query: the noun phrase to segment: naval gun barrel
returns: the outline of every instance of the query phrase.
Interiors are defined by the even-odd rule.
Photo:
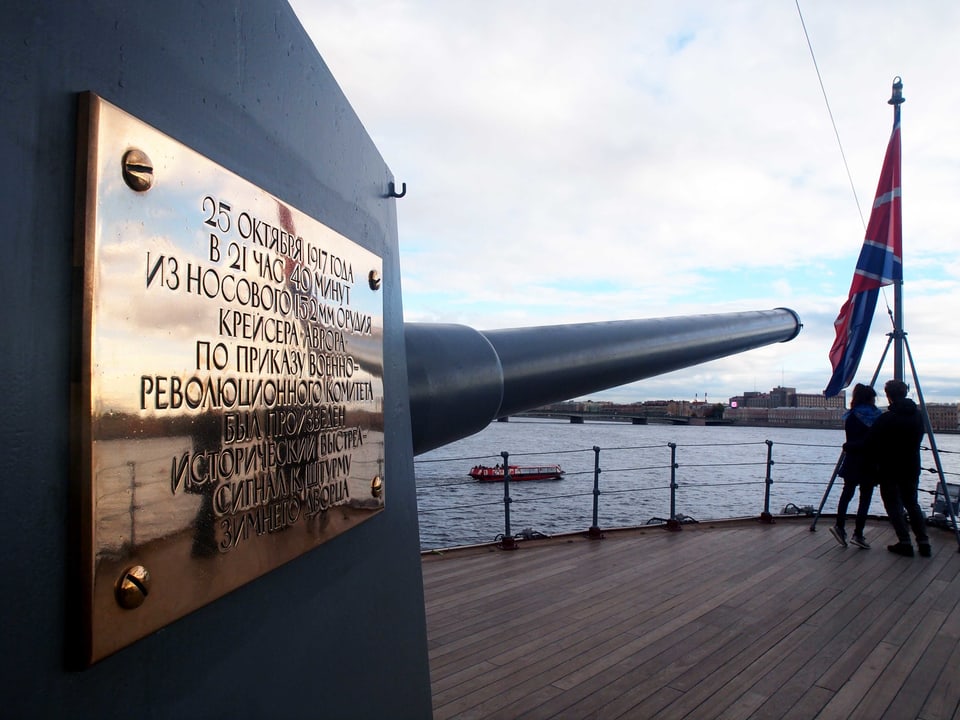
[[[480,431],[494,419],[643,379],[796,337],[803,325],[794,310],[779,308],[769,310],[478,331],[465,325],[404,323],[414,455],[420,454]]]

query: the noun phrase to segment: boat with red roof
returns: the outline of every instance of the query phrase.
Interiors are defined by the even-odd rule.
[[[564,472],[559,465],[545,465],[529,466],[509,465],[509,480],[514,481],[543,480],[557,480],[563,478]],[[505,473],[502,465],[498,464],[493,467],[481,465],[474,466],[469,473],[470,477],[480,482],[503,482]]]

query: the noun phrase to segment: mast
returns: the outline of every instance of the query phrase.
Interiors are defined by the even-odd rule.
[[[892,335],[894,347],[894,378],[904,382],[904,349],[905,333],[903,327],[903,300],[902,293],[903,287],[902,272],[900,277],[894,281],[894,313],[893,322],[894,326]],[[894,107],[894,130],[900,125],[900,106],[905,100],[902,95],[903,84],[900,76],[895,76],[892,86],[892,95],[888,103]],[[900,168],[900,145],[898,142],[897,149],[898,156],[895,160],[895,167]]]
[[[895,378],[902,381],[904,377],[906,340],[903,328],[902,292],[903,264],[902,260],[901,185],[900,160],[901,153],[900,106],[903,102],[901,77],[896,76],[893,83],[893,94],[889,102],[894,108],[894,123],[885,155],[870,216],[848,296],[834,323],[836,335],[829,354],[833,372],[824,393],[828,398],[836,395],[854,379],[868,335],[880,289],[889,285],[894,285],[894,310],[887,306],[894,330],[887,334],[888,341],[884,357],[891,344],[895,345]]]

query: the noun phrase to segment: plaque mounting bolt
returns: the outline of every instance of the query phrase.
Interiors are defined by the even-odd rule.
[[[144,192],[152,187],[154,168],[152,162],[148,156],[141,150],[135,148],[129,150],[123,155],[122,168],[123,179],[130,188],[137,192]]]
[[[116,584],[115,593],[118,604],[125,609],[134,609],[142,605],[148,595],[151,579],[149,571],[141,565],[136,565],[129,568],[122,573]]]
[[[373,497],[378,498],[382,496],[383,490],[383,481],[381,475],[376,475],[373,479],[371,483],[371,492]]]
[[[369,286],[371,290],[376,291],[380,289],[382,283],[380,273],[376,270],[371,270],[368,275],[368,280]]]

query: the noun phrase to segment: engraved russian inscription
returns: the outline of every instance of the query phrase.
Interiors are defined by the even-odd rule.
[[[90,656],[98,658],[350,528],[383,508],[382,304],[379,286],[381,259],[327,227],[103,101],[92,96],[82,239],[85,286],[84,332],[88,338],[80,436],[90,436],[89,465],[84,467],[85,502],[92,518],[88,552],[94,572],[89,589],[92,607]],[[149,567],[154,581],[150,596],[135,612],[140,619],[126,631],[129,616],[116,616],[100,601],[101,585],[134,563]],[[127,148],[136,145],[150,155],[152,171],[149,188],[137,192],[110,175]]]
[[[376,402],[372,380],[363,377],[361,362],[350,353],[350,336],[372,337],[374,317],[349,305],[355,278],[353,263],[288,227],[278,227],[254,215],[235,200],[203,195],[195,216],[200,230],[207,234],[205,261],[198,263],[188,257],[144,251],[145,291],[161,303],[167,293],[182,293],[215,306],[214,322],[207,337],[194,340],[193,365],[180,373],[142,374],[139,383],[139,410],[157,413],[182,411],[220,413],[220,434],[170,459],[170,492],[210,495],[208,514],[194,522],[203,529],[201,542],[224,554],[247,540],[281,530],[350,500],[351,457],[364,445],[367,430],[361,425],[347,426],[347,406]],[[280,214],[292,225],[290,212]]]

